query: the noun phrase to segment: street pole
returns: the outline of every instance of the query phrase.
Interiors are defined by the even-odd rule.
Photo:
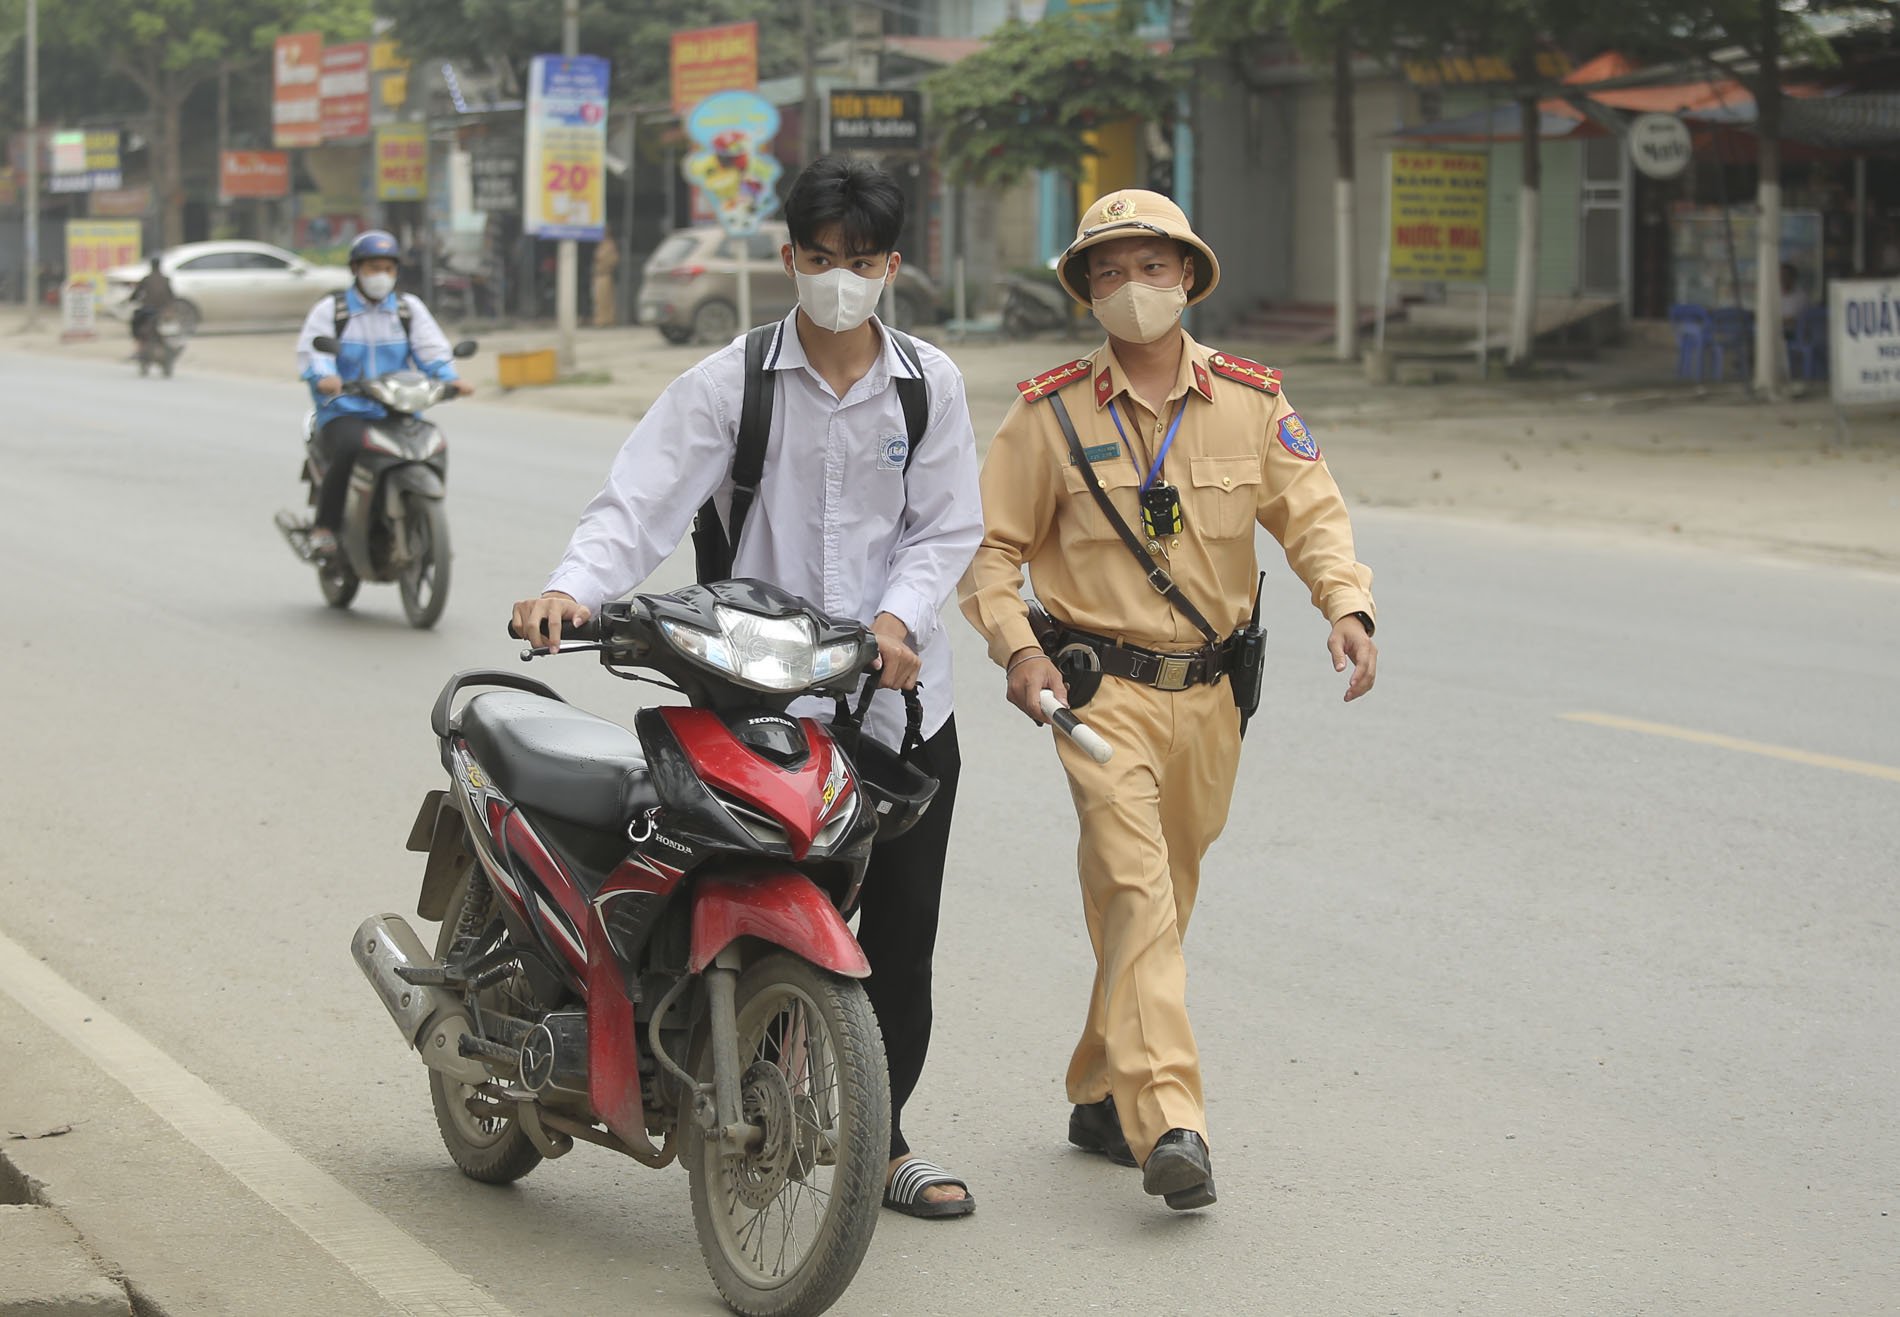
[[[818,157],[820,149],[818,96],[816,87],[815,64],[816,26],[813,0],[800,0],[802,101],[801,124],[801,152],[804,166],[809,167]]]
[[[38,0],[27,0],[26,19],[25,123],[28,140],[24,205],[24,225],[25,229],[23,287],[25,306],[25,329],[38,328],[39,306],[39,204],[38,63],[37,47],[38,25]]]
[[[577,243],[571,239],[563,239],[557,245],[557,316],[559,340],[559,363],[562,371],[576,370],[577,283],[578,275]],[[562,54],[572,57],[578,54],[579,0],[564,0],[562,42]]]

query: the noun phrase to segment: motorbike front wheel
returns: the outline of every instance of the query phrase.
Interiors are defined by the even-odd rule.
[[[411,559],[399,576],[399,586],[405,615],[413,628],[426,629],[435,625],[445,608],[450,578],[450,547],[446,514],[440,499],[411,496],[405,499],[405,531]]]
[[[860,984],[821,971],[798,957],[779,952],[743,972],[735,989],[742,1120],[762,1128],[763,1138],[743,1155],[730,1155],[688,1116],[684,1149],[696,1230],[710,1274],[728,1305],[749,1317],[801,1317],[826,1311],[850,1284],[870,1244],[880,1207],[891,1133],[885,1052],[876,1019]],[[709,1047],[700,1056],[701,1080],[711,1080],[713,1065]]]
[[[452,1160],[465,1175],[487,1184],[506,1184],[522,1178],[542,1162],[543,1157],[505,1105],[487,1100],[473,1088],[431,1068],[429,1072],[430,1093],[439,1131]],[[488,928],[492,915],[493,888],[472,863],[449,898],[435,948],[438,961],[446,960],[459,937],[478,937]],[[512,977],[482,990],[480,1001],[485,1011],[504,1013],[519,1008],[512,998],[515,981]],[[471,1109],[471,1102],[483,1109],[482,1115]]]

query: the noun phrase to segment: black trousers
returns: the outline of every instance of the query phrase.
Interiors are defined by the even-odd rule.
[[[369,417],[345,414],[333,418],[322,426],[316,442],[325,463],[325,473],[319,490],[315,526],[335,532],[340,529],[350,475],[356,455],[362,450]]]
[[[953,717],[921,747],[914,763],[941,784],[926,815],[901,837],[873,848],[862,891],[858,939],[872,970],[865,987],[881,1028],[886,1050],[891,1094],[891,1157],[900,1157],[910,1151],[901,1129],[901,1115],[923,1069],[932,1027],[932,965],[945,863],[960,768],[960,754]]]

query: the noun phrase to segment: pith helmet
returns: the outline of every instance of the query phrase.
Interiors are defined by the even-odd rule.
[[[1219,264],[1212,249],[1194,233],[1183,211],[1171,199],[1150,190],[1125,189],[1103,195],[1083,214],[1076,237],[1059,260],[1057,271],[1062,286],[1076,301],[1089,305],[1086,258],[1082,255],[1088,248],[1108,242],[1155,233],[1190,245],[1195,254],[1195,274],[1187,296],[1190,305],[1204,299],[1219,282]]]

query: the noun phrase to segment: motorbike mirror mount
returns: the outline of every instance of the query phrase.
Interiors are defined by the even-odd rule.
[[[327,335],[319,335],[312,340],[312,347],[319,352],[332,356],[337,353],[339,345],[335,337]]]
[[[455,344],[452,350],[452,354],[455,358],[463,359],[474,356],[478,350],[478,342],[473,339],[466,339]]]

